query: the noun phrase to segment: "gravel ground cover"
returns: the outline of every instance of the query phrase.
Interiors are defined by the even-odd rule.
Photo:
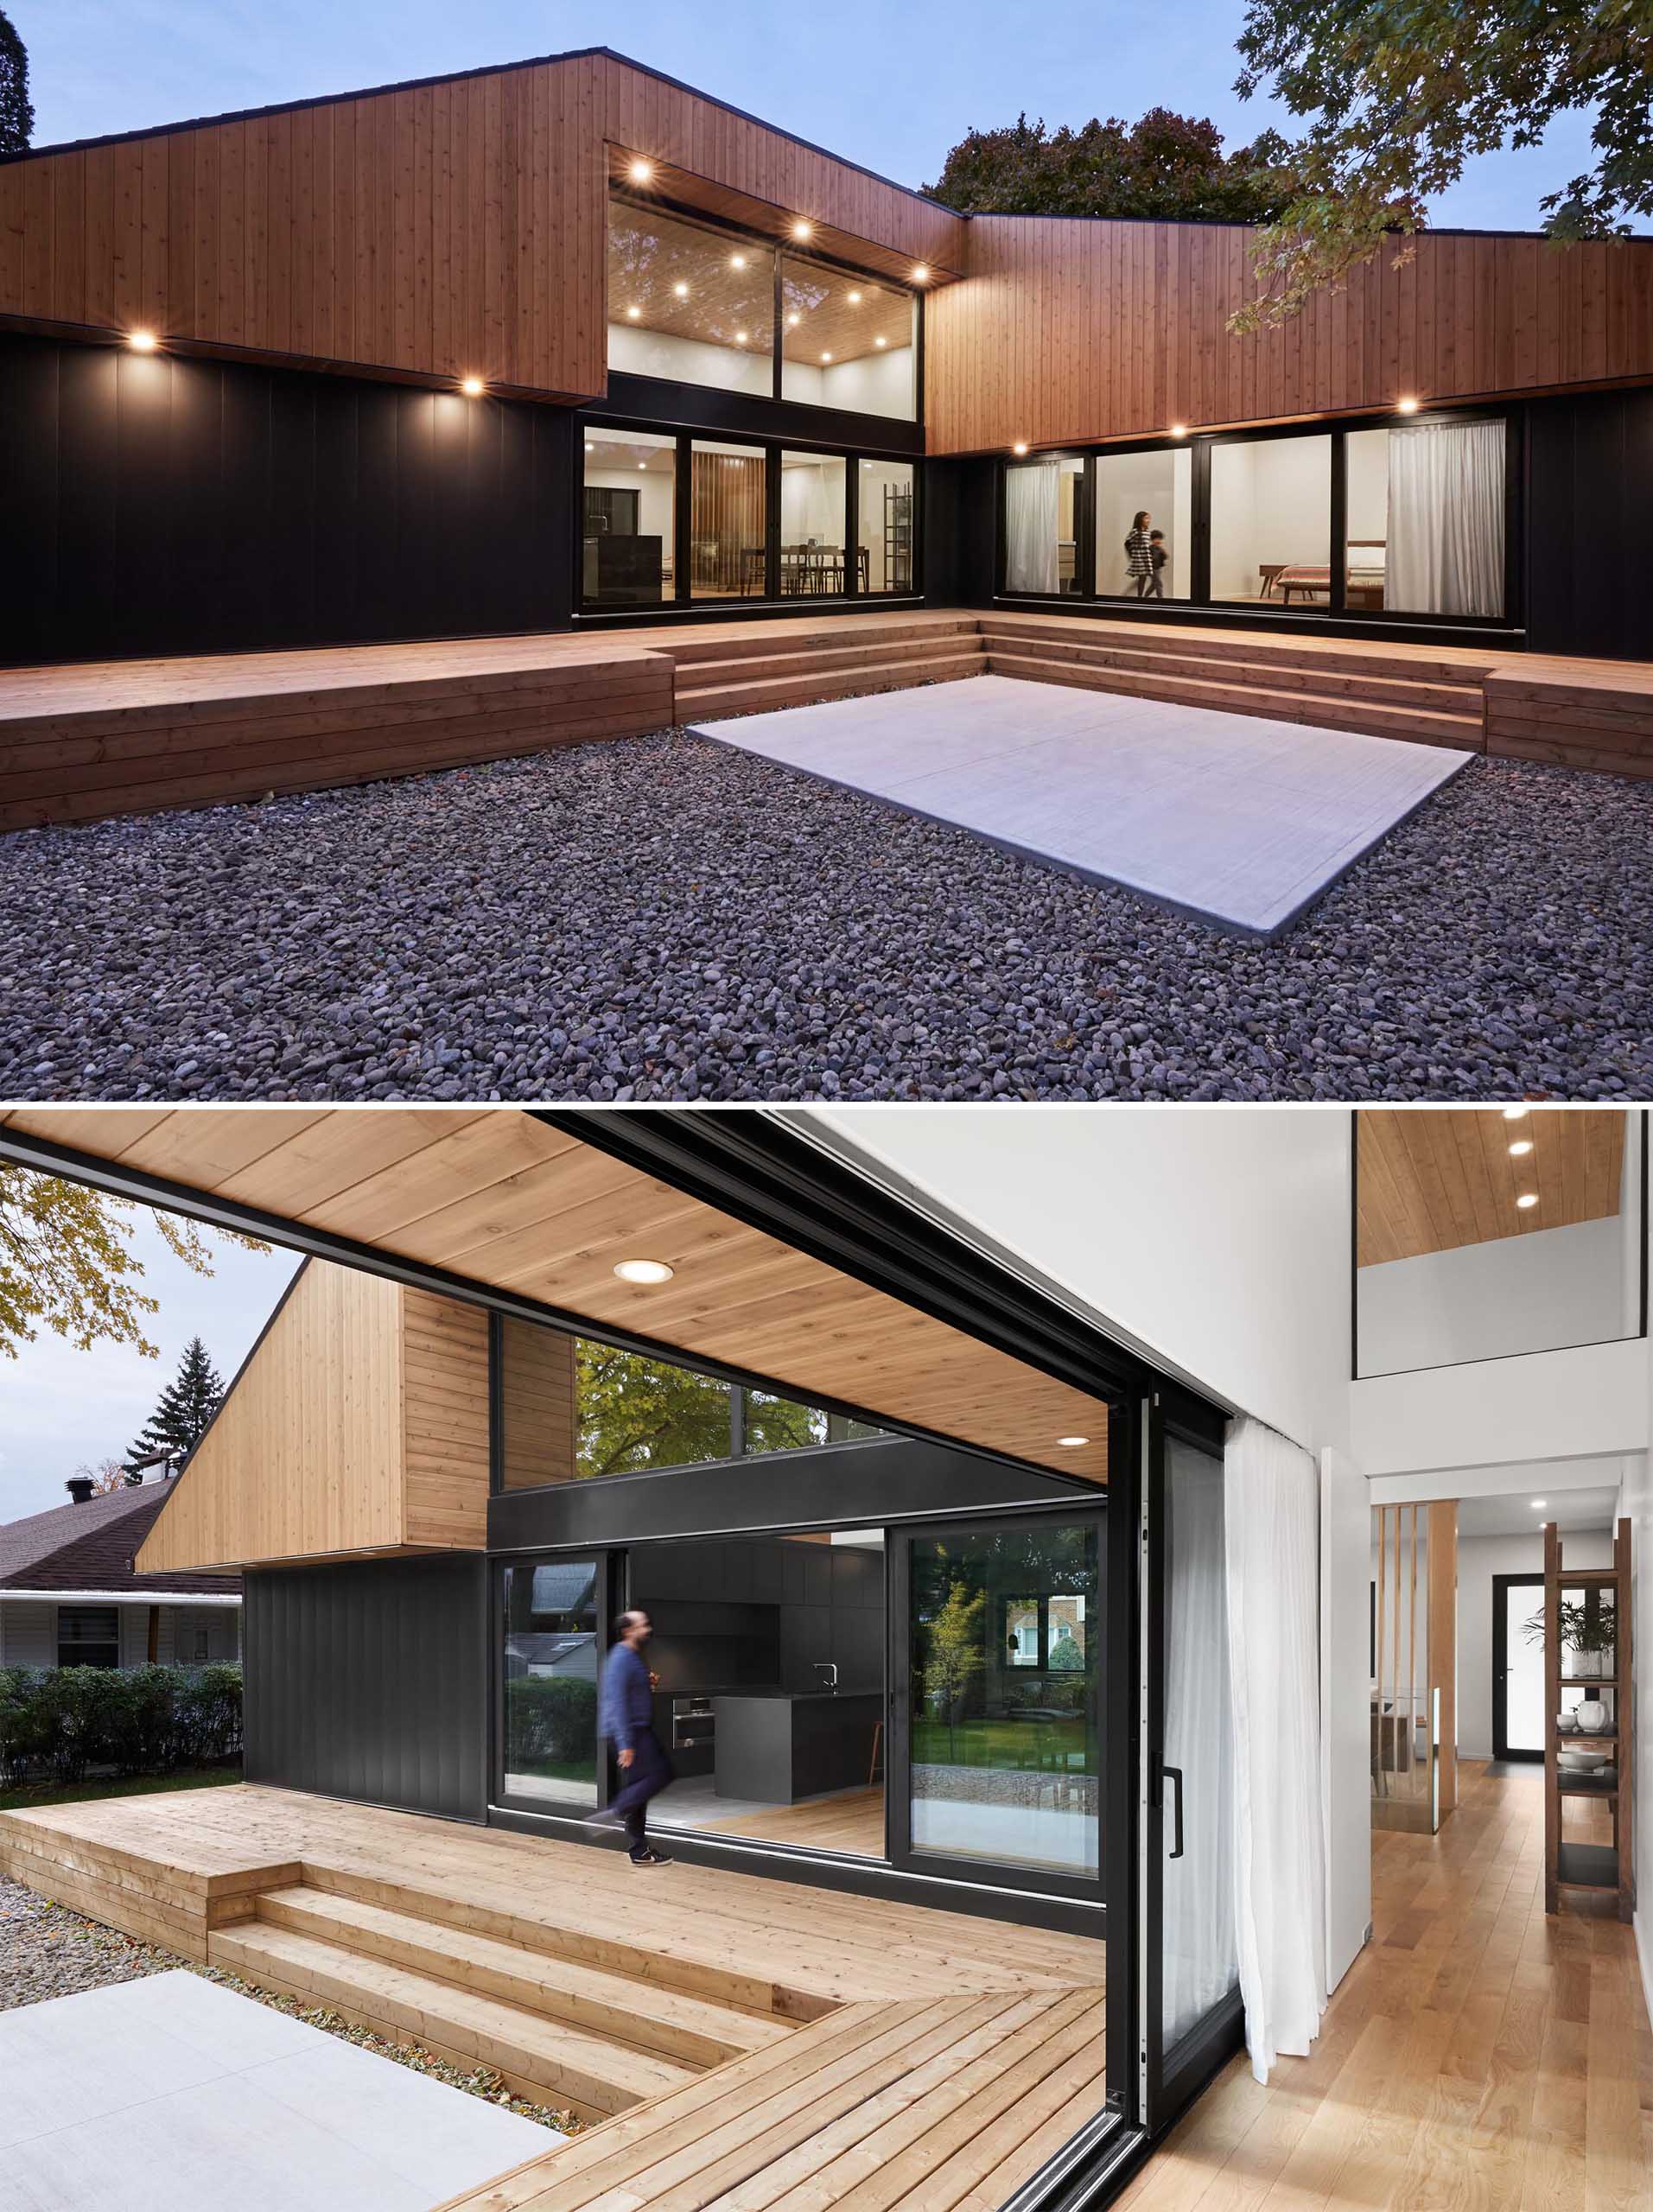
[[[368,787],[0,838],[0,1096],[64,1099],[789,1099],[797,1097],[1307,1099],[1647,1096],[1653,1090],[1653,785],[1509,762],[1477,761],[1367,856],[1294,929],[1269,945],[1235,938],[683,731]]]
[[[265,1990],[225,1969],[212,1968],[149,1946],[44,1898],[25,1885],[0,1875],[0,2011],[156,1974],[187,1969],[304,2022],[565,2134],[578,2133],[585,2124],[569,2112],[539,2105],[513,2094],[492,2068],[461,2069],[420,2048],[401,2045],[353,2024],[326,2006],[306,2006],[289,1995]]]

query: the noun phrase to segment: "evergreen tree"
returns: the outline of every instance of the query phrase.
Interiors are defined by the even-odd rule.
[[[224,1385],[199,1337],[194,1337],[185,1348],[175,1380],[162,1391],[153,1414],[128,1452],[127,1465],[162,1449],[181,1458],[199,1440],[224,1397]]]
[[[0,7],[0,155],[20,152],[29,147],[34,117],[29,94],[28,55],[21,37],[4,10]]]

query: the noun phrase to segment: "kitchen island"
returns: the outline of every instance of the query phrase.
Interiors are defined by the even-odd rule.
[[[786,1804],[868,1782],[875,1731],[885,1713],[882,1691],[792,1694],[778,1691],[722,1694],[715,1697],[715,1795],[758,1803]]]

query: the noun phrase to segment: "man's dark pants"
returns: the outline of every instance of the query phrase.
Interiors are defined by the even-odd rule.
[[[631,1767],[621,1771],[621,1786],[610,1804],[609,1812],[623,1821],[632,1856],[637,1857],[648,1849],[645,1828],[647,1803],[671,1783],[674,1773],[669,1758],[650,1728],[638,1730],[633,1745],[634,1756]]]

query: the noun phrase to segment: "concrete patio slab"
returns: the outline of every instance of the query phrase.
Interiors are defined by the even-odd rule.
[[[182,1970],[52,1999],[0,2014],[0,2212],[86,2212],[88,2206],[117,2205],[130,2212],[291,2212],[295,2205],[346,2203],[355,2212],[423,2212],[545,2150],[557,2139],[544,2128]]]
[[[1281,931],[1358,859],[1474,757],[1470,752],[990,675],[958,682],[696,724],[697,734],[976,834],[1003,848],[1128,888],[1220,927],[1268,937]]]

